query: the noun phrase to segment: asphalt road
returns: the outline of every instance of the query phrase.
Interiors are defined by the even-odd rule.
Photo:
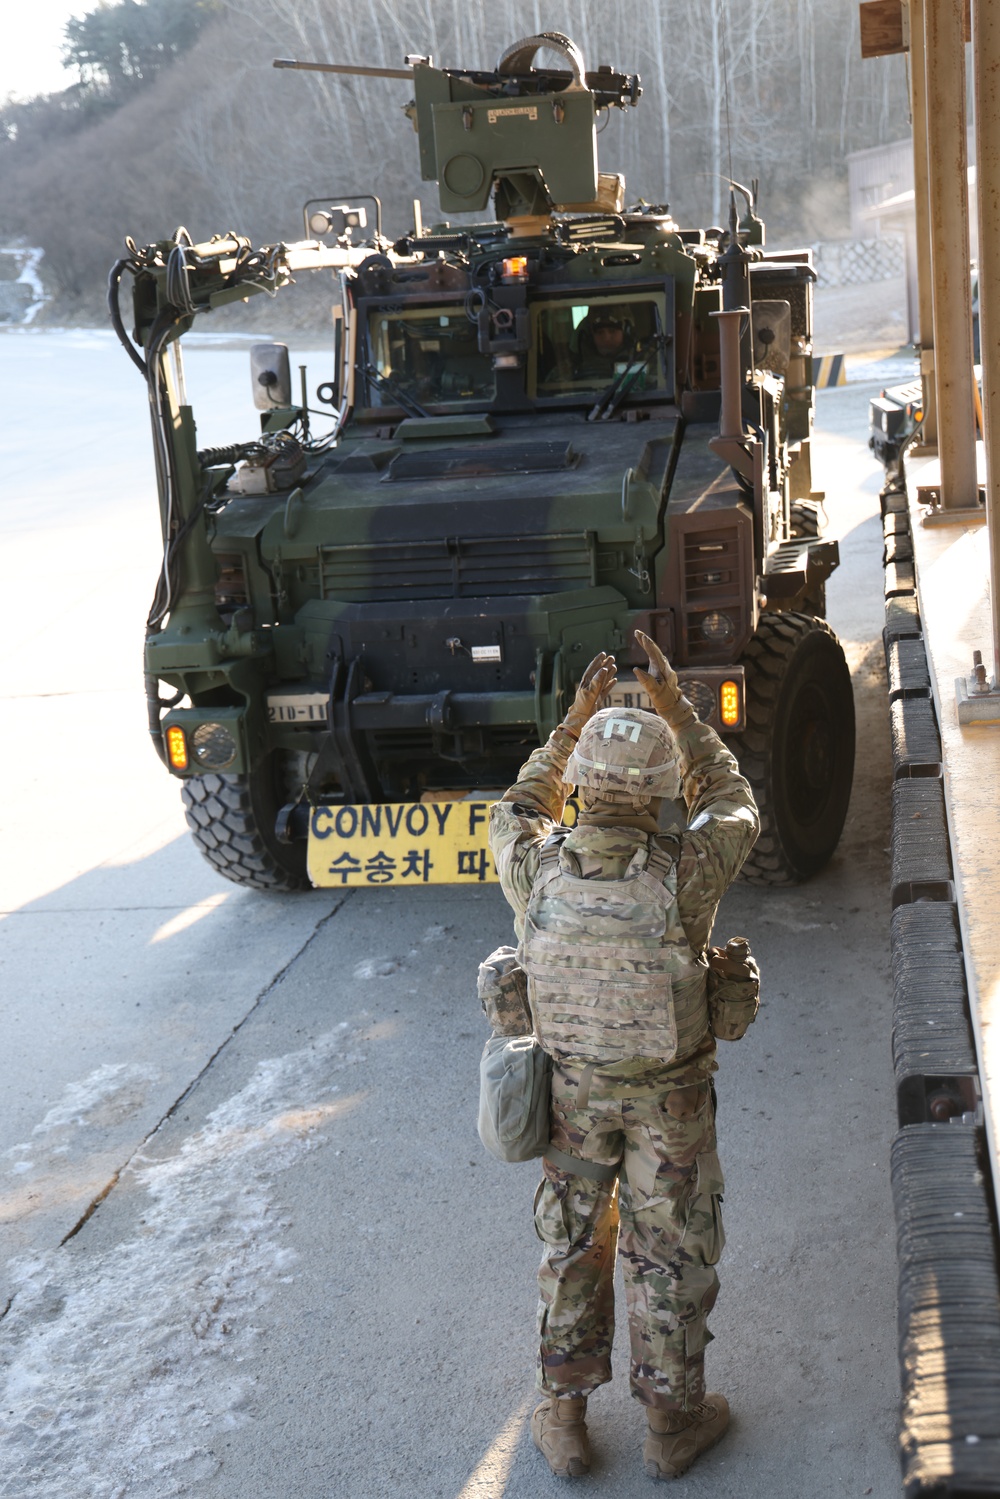
[[[141,628],[158,559],[143,383],[105,334],[0,335],[0,529],[7,566],[0,604],[3,783],[0,950],[5,1085],[0,1097],[0,1323],[0,1496],[54,1499],[360,1499],[396,1493],[417,1499],[525,1499],[566,1492],[531,1447],[535,1242],[530,1218],[536,1168],[493,1164],[475,1136],[476,1063],[486,1033],[473,988],[478,959],[511,932],[497,887],[260,896],[226,885],[187,841],[176,790],[147,745],[140,675]],[[822,394],[817,471],[843,561],[829,588],[830,618],[850,653],[859,711],[858,770],[846,835],[829,869],[807,885],[780,893],[739,885],[726,898],[716,935],[749,934],[765,972],[762,1016],[741,1046],[724,1047],[719,1086],[728,1239],[708,1373],[734,1406],[733,1431],[674,1491],[746,1499],[896,1494],[895,1256],[886,1152],[894,1127],[888,964],[888,731],[881,658],[882,607],[877,474],[864,446],[868,384]],[[651,1492],[639,1460],[642,1414],[629,1398],[621,1359],[614,1382],[590,1402],[596,1466],[580,1493],[629,1497]],[[188,355],[189,380],[211,405],[200,440],[221,443],[253,429],[244,353],[216,348]],[[231,410],[228,379],[248,400]]]

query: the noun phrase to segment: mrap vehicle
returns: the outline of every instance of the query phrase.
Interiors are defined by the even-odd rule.
[[[490,71],[438,67],[418,56],[390,74],[411,82],[422,179],[437,181],[443,218],[388,242],[377,197],[349,192],[305,205],[306,239],[258,247],[232,233],[195,245],[185,231],[140,249],[132,241],[111,274],[109,304],[118,335],[148,382],[165,550],[144,646],[150,736],[169,770],[178,777],[193,838],[224,876],[256,889],[488,880],[484,805],[561,719],[585,666],[600,648],[616,652],[621,677],[611,702],[643,702],[629,673],[637,625],[662,645],[700,716],[728,738],[761,808],[762,833],[745,869],[750,878],[781,884],[811,875],[831,857],[843,828],[853,775],[855,712],[843,648],[824,620],[826,579],[838,562],[837,543],[821,539],[810,460],[812,281],[809,253],[769,254],[752,189],[732,183],[728,227],[680,228],[665,205],[625,205],[623,178],[598,170],[596,121],[603,111],[637,104],[640,81],[604,65],[591,73],[568,37],[548,32],[514,44]],[[200,314],[263,290],[272,293],[309,268],[333,273],[333,381],[293,390],[286,346],[266,343],[250,351],[261,428],[222,448],[200,449],[175,344]],[[322,436],[309,426],[312,401],[327,402],[333,426]],[[131,275],[135,324],[125,331],[118,284]],[[558,68],[538,65],[541,51],[555,52]]]

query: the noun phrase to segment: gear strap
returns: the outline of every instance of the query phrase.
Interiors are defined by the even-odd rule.
[[[575,1106],[578,1110],[588,1107],[593,1077],[598,1064],[594,1062],[589,1062],[583,1067],[578,1084]]]
[[[603,1183],[611,1182],[618,1176],[622,1163],[621,1159],[614,1164],[606,1165],[577,1158],[559,1150],[550,1144],[545,1150],[543,1159],[558,1170],[565,1173],[594,1180]]]
[[[646,867],[648,872],[662,884],[674,871],[679,861],[680,853],[680,840],[675,835],[665,834],[655,834],[648,838],[648,859]]]

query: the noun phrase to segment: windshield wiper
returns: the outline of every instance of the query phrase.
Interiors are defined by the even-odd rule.
[[[614,379],[601,394],[587,417],[587,421],[608,420],[614,414],[621,402],[631,391],[639,377],[647,368],[656,347],[655,345],[641,359],[636,355],[617,373]]]
[[[607,420],[611,418],[621,403],[633,389],[639,377],[648,367],[651,359],[659,352],[664,352],[672,341],[671,336],[665,333],[662,327],[659,309],[654,307],[655,325],[656,331],[652,334],[650,347],[640,361],[639,354],[633,355],[601,394],[586,420]]]
[[[373,365],[368,364],[364,367],[366,376],[380,394],[385,392],[410,417],[428,418],[429,414],[416,400],[411,397],[387,376],[380,375]]]

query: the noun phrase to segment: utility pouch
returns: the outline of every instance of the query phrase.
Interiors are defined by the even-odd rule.
[[[516,950],[508,946],[500,946],[480,964],[478,972],[478,994],[483,1010],[496,1036],[523,1036],[532,1034],[533,1026],[527,996],[527,977],[517,958]]]
[[[486,1149],[499,1160],[510,1162],[525,1161],[545,1154],[550,1140],[551,1059],[533,1036],[500,1036],[487,1039],[480,1065],[479,1136]]]
[[[760,981],[759,970],[746,938],[731,938],[725,949],[708,948],[708,1000],[710,1029],[716,1038],[729,1041],[740,1040],[756,1017],[759,1007]]]

